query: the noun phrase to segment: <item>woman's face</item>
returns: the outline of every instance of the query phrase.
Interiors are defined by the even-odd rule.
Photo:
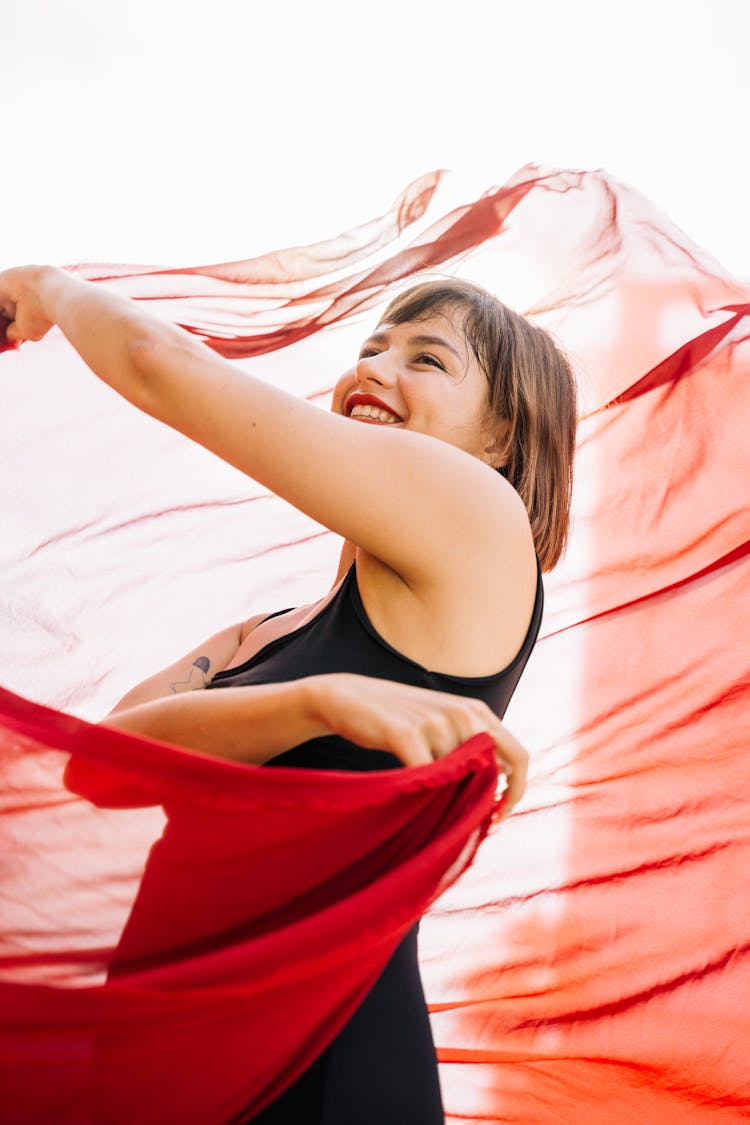
[[[339,379],[334,390],[332,410],[362,424],[391,426],[434,436],[493,464],[488,448],[493,444],[493,428],[489,419],[488,398],[488,381],[462,331],[456,325],[460,317],[436,312],[430,317],[397,325],[381,324],[363,344],[357,364]]]

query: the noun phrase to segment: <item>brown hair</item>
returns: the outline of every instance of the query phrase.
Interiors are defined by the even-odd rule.
[[[462,280],[450,279],[420,283],[394,298],[384,312],[380,323],[396,325],[458,310],[464,313],[461,328],[489,382],[489,403],[492,414],[506,423],[498,450],[499,472],[506,477],[523,499],[530,521],[535,547],[543,571],[551,570],[562,554],[568,537],[576,424],[576,384],[570,362],[551,336],[477,285]]]

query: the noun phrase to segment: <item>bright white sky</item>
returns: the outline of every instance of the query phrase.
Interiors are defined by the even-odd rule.
[[[353,0],[2,0],[0,7],[1,206],[0,267],[28,261],[102,261],[191,264],[245,257],[275,247],[327,237],[383,211],[410,178],[436,167],[450,168],[480,189],[499,183],[527,160],[560,167],[604,167],[648,195],[697,241],[740,276],[750,277],[750,230],[747,209],[750,6],[746,0],[513,0],[379,0],[368,6]]]

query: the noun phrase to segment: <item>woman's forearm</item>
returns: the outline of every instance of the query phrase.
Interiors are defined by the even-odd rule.
[[[57,324],[68,340],[96,375],[139,408],[153,412],[151,405],[160,388],[154,386],[153,364],[144,364],[144,357],[152,350],[155,333],[163,347],[201,354],[204,346],[191,339],[185,331],[174,326],[162,323],[141,308],[138,303],[76,278],[63,270],[52,267],[38,267],[35,288],[41,311],[53,323]]]
[[[328,729],[319,719],[316,706],[316,690],[313,677],[285,683],[192,692],[156,700],[121,711],[104,719],[102,725],[186,747],[214,757],[249,763],[260,764],[300,743],[328,733]]]
[[[407,766],[423,766],[449,753],[479,733],[487,732],[494,741],[497,760],[508,781],[504,808],[508,812],[523,794],[529,755],[482,701],[350,673],[331,673],[312,676],[285,683],[194,692],[153,701],[120,712],[104,720],[103,725],[187,747],[211,756],[258,765],[294,746],[331,733],[366,748],[388,751]]]
[[[318,422],[326,413],[240,370],[219,357],[185,330],[157,319],[132,300],[109,292],[97,285],[82,281],[59,269],[45,266],[23,269],[21,282],[33,312],[57,325],[91,370],[103,381],[137,407],[192,439],[296,504],[274,477],[296,475],[288,466],[284,451],[293,445],[299,453],[298,432],[307,428],[311,416]]]

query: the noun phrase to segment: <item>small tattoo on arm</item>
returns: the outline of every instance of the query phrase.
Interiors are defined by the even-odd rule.
[[[170,684],[171,689],[173,693],[181,693],[186,691],[197,690],[204,688],[208,682],[208,673],[210,669],[210,661],[208,657],[204,656],[199,656],[193,663],[188,678],[184,680],[174,682]]]

